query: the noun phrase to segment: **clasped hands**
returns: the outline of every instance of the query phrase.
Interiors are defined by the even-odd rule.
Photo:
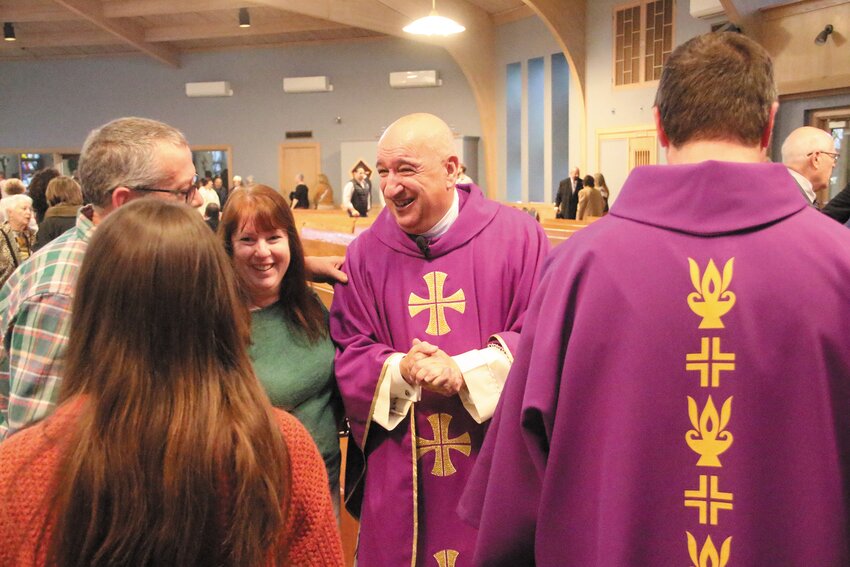
[[[463,375],[457,364],[446,352],[427,342],[413,339],[413,345],[409,352],[401,359],[399,367],[402,378],[408,383],[414,386],[420,386],[427,390],[435,392],[447,397],[456,395],[464,384]]]

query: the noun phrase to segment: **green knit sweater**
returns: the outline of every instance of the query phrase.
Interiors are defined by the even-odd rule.
[[[250,352],[256,374],[264,387],[273,406],[287,411],[296,417],[311,434],[318,447],[327,467],[332,495],[337,496],[339,492],[340,457],[337,421],[342,412],[342,407],[333,373],[334,347],[329,335],[312,344],[303,332],[289,323],[279,302],[252,313],[252,344]]]

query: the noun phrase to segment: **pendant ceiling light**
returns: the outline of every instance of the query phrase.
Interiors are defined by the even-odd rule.
[[[436,0],[432,0],[432,10],[428,16],[416,20],[403,28],[405,32],[418,35],[425,35],[429,36],[438,35],[447,36],[465,31],[465,27],[449,18],[439,16],[436,10]]]
[[[243,7],[239,9],[238,15],[239,25],[240,28],[246,28],[251,27],[250,16],[248,9]]]
[[[14,24],[10,22],[4,22],[4,40],[9,42],[16,41],[16,37],[15,33]]]

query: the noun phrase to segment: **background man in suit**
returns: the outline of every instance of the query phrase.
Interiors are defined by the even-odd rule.
[[[844,189],[831,199],[822,210],[823,213],[842,223],[847,223],[850,219],[850,181]]]
[[[820,208],[815,193],[828,187],[831,174],[837,162],[838,154],[835,150],[834,142],[831,135],[823,130],[808,126],[804,126],[794,130],[785,140],[781,150],[783,163],[800,186],[802,191],[808,202]]]
[[[575,219],[577,210],[578,200],[578,193],[583,187],[583,182],[580,176],[580,172],[578,167],[574,166],[570,172],[570,176],[560,182],[555,202],[556,212],[556,218]]]

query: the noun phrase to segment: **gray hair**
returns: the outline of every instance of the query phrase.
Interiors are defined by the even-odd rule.
[[[32,206],[32,200],[29,196],[22,194],[16,194],[0,199],[0,212],[4,219],[8,219],[8,211],[17,207],[24,203]]]
[[[155,186],[164,181],[163,164],[157,163],[154,149],[160,143],[167,143],[188,148],[188,142],[180,131],[162,122],[138,117],[127,117],[114,120],[90,132],[83,146],[78,169],[84,201],[99,207],[106,207],[109,203],[109,193],[117,187],[132,187]]]

